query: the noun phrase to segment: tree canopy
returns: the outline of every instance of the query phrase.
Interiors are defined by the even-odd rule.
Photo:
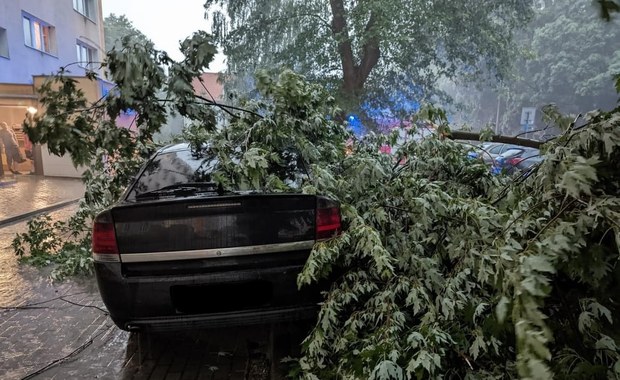
[[[567,3],[556,1],[548,1],[528,29],[526,36],[522,39],[529,54],[516,65],[517,80],[506,84],[515,101],[524,106],[542,106],[553,102],[564,112],[578,113],[586,109],[609,109],[614,106],[616,98],[613,83],[613,76],[620,72],[620,22],[616,19],[605,22],[594,13],[592,0],[577,0]]]
[[[142,32],[135,28],[132,22],[124,15],[116,16],[115,14],[111,14],[104,19],[105,50],[110,50],[114,47],[120,47],[122,38],[124,37],[131,38],[140,43],[146,43],[151,41]]]
[[[461,75],[476,77],[484,73],[503,76],[516,52],[512,40],[514,30],[530,18],[532,0],[501,1],[481,0],[458,2],[445,0],[433,1],[396,1],[368,0],[356,1],[334,0],[329,1],[249,0],[226,2],[219,0],[207,0],[205,7],[213,13],[213,32],[228,58],[229,71],[241,80],[258,68],[289,67],[313,80],[319,80],[338,92],[339,102],[348,112],[371,100],[377,108],[390,107],[397,111],[400,104],[429,98],[434,94],[433,83],[437,78]]]

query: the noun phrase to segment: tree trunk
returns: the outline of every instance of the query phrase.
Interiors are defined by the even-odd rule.
[[[375,28],[378,15],[374,12],[372,12],[365,28],[365,43],[360,52],[361,58],[358,64],[353,53],[351,36],[349,34],[345,8],[342,0],[330,0],[330,4],[333,16],[332,23],[332,32],[338,44],[338,50],[343,71],[343,79],[341,89],[342,94],[350,101],[359,102],[359,98],[363,93],[364,85],[372,70],[378,63],[380,56],[380,40],[376,33]]]

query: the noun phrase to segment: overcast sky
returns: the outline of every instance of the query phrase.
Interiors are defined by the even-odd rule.
[[[183,58],[178,48],[179,42],[198,30],[204,30],[210,33],[210,25],[204,17],[204,0],[179,0],[168,2],[158,2],[151,0],[102,0],[104,18],[110,14],[125,15],[133,24],[139,30],[155,43],[155,48],[166,51],[175,61]],[[225,69],[224,59],[223,55],[218,55],[207,71],[221,71]]]

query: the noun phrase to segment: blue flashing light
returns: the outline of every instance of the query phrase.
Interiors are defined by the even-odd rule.
[[[365,131],[360,119],[357,115],[352,114],[347,117],[348,125],[349,129],[357,136],[361,136],[363,135]]]

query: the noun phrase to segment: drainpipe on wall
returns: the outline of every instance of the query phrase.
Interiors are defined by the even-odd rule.
[[[33,158],[34,174],[37,175],[44,175],[43,165],[42,160],[41,145],[37,144],[33,146]]]

